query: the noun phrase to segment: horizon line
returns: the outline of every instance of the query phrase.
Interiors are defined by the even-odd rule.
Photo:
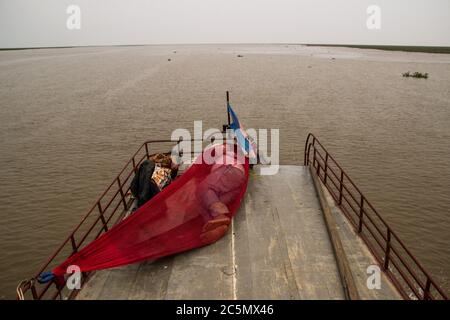
[[[146,44],[122,44],[100,45],[80,45],[58,46],[47,46],[25,47],[20,47],[0,48],[0,51],[5,51],[43,49],[57,49],[80,48],[111,47],[125,47],[148,46],[186,46],[193,45],[197,46],[220,45],[290,45],[313,46],[336,47],[344,47],[366,49],[371,49],[391,51],[403,51],[414,52],[435,53],[450,54],[450,46],[442,46],[400,45],[390,44],[380,45],[358,44],[333,44],[327,43],[325,44],[309,43],[252,43],[231,43],[168,43]]]

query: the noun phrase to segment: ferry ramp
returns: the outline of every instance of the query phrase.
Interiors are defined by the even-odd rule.
[[[258,166],[251,172],[247,193],[227,235],[212,245],[153,261],[117,268],[95,272],[79,293],[76,299],[346,299],[344,285],[339,269],[336,254],[329,235],[320,201],[308,167],[283,165],[275,175],[258,175]],[[367,287],[368,267],[377,263],[341,213],[332,203],[328,194],[329,203],[360,299],[398,299],[402,298],[382,272],[380,289]]]

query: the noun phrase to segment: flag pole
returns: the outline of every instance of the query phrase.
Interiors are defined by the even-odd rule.
[[[227,114],[228,122],[228,126],[230,126],[230,115],[228,110],[229,102],[229,91],[226,91],[226,95],[227,107]]]

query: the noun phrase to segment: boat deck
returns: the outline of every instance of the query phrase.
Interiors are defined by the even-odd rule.
[[[306,166],[281,166],[278,174],[271,176],[262,176],[251,172],[247,193],[227,235],[216,243],[209,246],[161,259],[109,270],[97,271],[79,293],[76,299],[345,299],[344,292],[331,242],[326,227],[322,211],[310,172]],[[400,299],[400,296],[383,273],[381,279],[381,289],[368,289],[366,285],[367,277],[367,267],[376,264],[375,260],[338,209],[330,203],[342,243],[361,299]]]

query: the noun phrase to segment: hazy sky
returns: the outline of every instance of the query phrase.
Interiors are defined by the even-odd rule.
[[[0,47],[23,47],[91,45],[139,44],[197,43],[307,43],[421,45],[450,46],[450,0],[232,0],[46,0],[0,0]],[[381,10],[381,28],[377,30],[369,30],[365,24],[369,15],[365,12],[370,5],[377,5]],[[69,16],[66,12],[68,5],[78,5],[81,11],[79,30],[69,30],[66,25]]]

